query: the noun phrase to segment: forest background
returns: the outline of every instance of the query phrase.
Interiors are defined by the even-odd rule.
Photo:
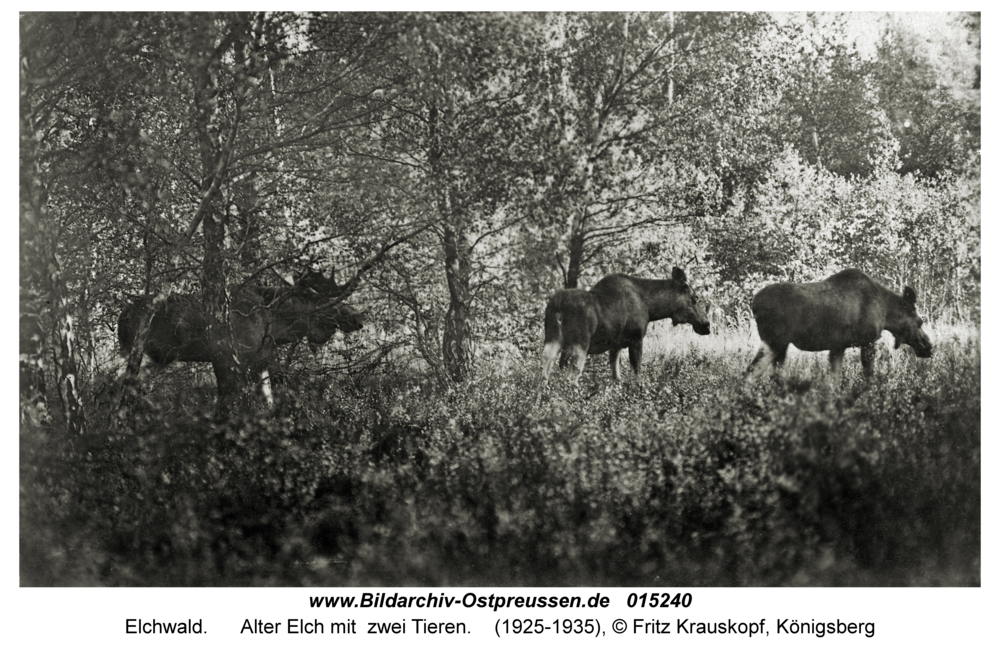
[[[20,432],[22,582],[120,584],[559,582],[977,584],[979,575],[980,15],[942,14],[931,24],[899,13],[879,16],[875,41],[859,51],[847,15],[553,13],[549,14],[57,14],[20,15]],[[854,266],[896,288],[912,286],[939,351],[932,366],[886,352],[877,391],[850,375],[846,394],[801,381],[768,383],[755,398],[737,391],[739,376],[754,351],[750,296],[771,281],[813,281]],[[285,346],[272,366],[275,404],[267,407],[245,360],[230,354],[208,364],[178,364],[142,380],[117,347],[117,316],[138,297],[196,296],[224,341],[235,288],[277,284],[311,272],[333,273],[342,300],[365,312],[366,328],[319,347]],[[605,391],[607,368],[593,360],[580,388],[555,386],[539,409],[533,407],[544,304],[557,288],[588,287],[609,272],[667,278],[675,265],[684,268],[706,305],[716,335],[706,344],[671,328],[649,369],[649,380]],[[227,365],[237,379],[218,402],[214,368]]]

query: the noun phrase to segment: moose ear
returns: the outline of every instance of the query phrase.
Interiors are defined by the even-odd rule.
[[[686,284],[687,281],[686,276],[684,271],[678,267],[673,267],[672,278],[676,283]]]
[[[915,307],[916,299],[916,293],[912,288],[908,286],[904,286],[903,293],[903,297],[906,302]]]

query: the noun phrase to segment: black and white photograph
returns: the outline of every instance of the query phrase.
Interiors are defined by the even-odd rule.
[[[19,12],[19,234],[18,586],[25,588],[363,588],[377,600],[400,588],[460,599],[472,589],[596,589],[642,603],[667,593],[675,610],[699,588],[978,588],[982,585],[981,390],[981,15],[977,12],[589,12],[45,12]],[[765,622],[772,641],[790,623]]]

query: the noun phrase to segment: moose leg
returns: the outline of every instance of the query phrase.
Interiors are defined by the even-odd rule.
[[[542,370],[542,376],[539,380],[536,395],[536,400],[535,405],[540,404],[543,386],[547,384],[550,376],[555,365],[559,359],[561,350],[561,344],[558,339],[552,341],[546,342],[542,354],[542,359],[543,363]]]
[[[548,380],[555,365],[559,358],[561,349],[561,345],[559,341],[552,341],[545,344],[542,355],[543,363],[542,373],[544,381]]]
[[[265,402],[268,407],[273,407],[274,401],[269,370],[266,367],[260,374],[260,385],[261,393]]]
[[[617,382],[621,380],[620,373],[620,357],[621,349],[612,349],[609,353],[609,358],[613,380]]]
[[[781,366],[784,362],[786,357],[788,344],[772,346],[763,341],[757,354],[748,367],[744,375],[744,382],[747,384],[752,382],[763,373],[768,366],[775,367]]]
[[[639,377],[640,373],[643,348],[642,345],[642,340],[629,346],[629,361],[637,378]]]
[[[829,358],[831,369],[831,376],[834,386],[839,386],[841,379],[842,366],[845,353],[844,347],[839,349],[834,349],[829,351]]]
[[[873,374],[874,369],[873,366],[877,350],[875,341],[866,345],[861,348],[861,361],[864,375],[866,380],[870,380]]]
[[[569,356],[573,364],[577,371],[575,380],[577,383],[583,372],[587,356],[587,350],[581,346],[577,345],[571,345],[569,348]]]
[[[156,364],[149,354],[143,353],[140,363],[139,370],[137,376],[141,379],[147,378],[151,373],[153,369],[162,365]]]
[[[767,344],[762,344],[759,350],[745,372],[744,377],[744,381],[749,383],[755,380],[764,370],[768,366],[773,362],[774,356],[773,352]]]
[[[771,362],[772,366],[780,366],[784,364],[787,355],[788,343],[781,346],[769,347],[772,355]]]

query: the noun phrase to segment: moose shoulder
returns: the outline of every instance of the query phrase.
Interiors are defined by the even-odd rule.
[[[564,349],[579,374],[583,370],[587,355],[608,352],[614,381],[620,380],[619,357],[621,349],[628,348],[630,363],[636,374],[640,374],[643,340],[649,322],[671,317],[674,324],[689,323],[701,335],[710,334],[709,322],[682,269],[674,267],[671,279],[661,280],[645,279],[619,274],[606,276],[590,290],[572,289],[561,290],[552,296],[545,311],[545,341],[543,353],[543,376],[546,381]]]
[[[789,343],[804,351],[829,351],[830,363],[835,377],[839,377],[845,349],[860,346],[862,367],[866,376],[871,376],[876,343],[885,329],[894,335],[896,349],[903,344],[911,346],[919,357],[931,357],[932,344],[922,329],[922,321],[915,310],[916,292],[906,285],[900,295],[857,269],[846,269],[818,283],[780,283],[767,286],[754,296],[751,305],[762,346],[746,371],[746,378],[753,379],[765,369],[768,360],[775,365],[783,364]]]

